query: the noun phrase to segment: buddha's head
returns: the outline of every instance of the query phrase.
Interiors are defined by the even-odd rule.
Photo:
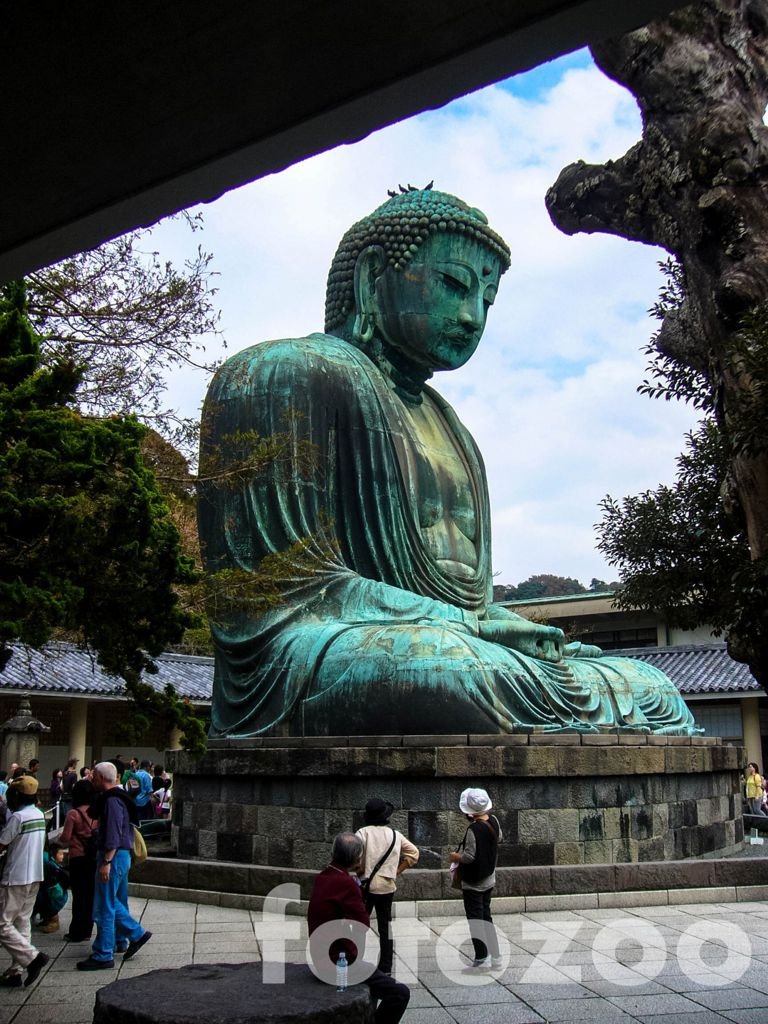
[[[427,371],[453,369],[464,364],[472,356],[482,335],[488,310],[494,300],[501,275],[510,267],[509,247],[488,225],[486,215],[455,197],[428,189],[401,192],[350,229],[340,243],[329,274],[326,301],[326,331],[343,337],[362,347],[375,342],[403,355]]]

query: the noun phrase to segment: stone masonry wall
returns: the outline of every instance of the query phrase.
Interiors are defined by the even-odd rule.
[[[458,810],[458,796],[464,787],[477,784],[489,790],[505,834],[499,857],[500,866],[597,864],[673,860],[733,850],[744,839],[737,779],[744,752],[713,739],[615,735],[535,734],[503,737],[380,737],[323,739],[244,741],[214,746],[199,760],[178,752],[169,757],[174,775],[174,831],[179,857],[315,870],[327,862],[330,843],[337,832],[361,826],[364,802],[374,795],[391,801],[396,809],[390,822],[421,848],[420,868],[442,868],[463,834],[467,822]]]

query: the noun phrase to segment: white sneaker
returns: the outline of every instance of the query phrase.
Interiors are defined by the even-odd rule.
[[[502,969],[504,965],[502,956],[492,957],[492,970],[498,970]]]
[[[487,957],[479,960],[474,960],[470,966],[463,968],[462,973],[483,973],[483,972],[492,970],[492,961],[490,956]]]

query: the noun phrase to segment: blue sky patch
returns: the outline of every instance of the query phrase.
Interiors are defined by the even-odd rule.
[[[520,98],[530,100],[538,99],[560,82],[566,72],[573,69],[586,69],[593,66],[593,60],[587,48],[583,48],[557,59],[538,66],[527,72],[523,72],[508,79],[500,84],[505,90]]]

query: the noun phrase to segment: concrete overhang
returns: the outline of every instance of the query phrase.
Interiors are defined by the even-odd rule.
[[[0,29],[6,41],[0,66],[4,143],[0,195],[0,280],[11,279],[189,206],[214,200],[222,193],[332,147],[361,139],[370,132],[594,41],[638,27],[680,5],[669,0],[410,0],[282,0],[280,4],[253,0],[173,0],[107,4],[86,1],[68,4],[53,2],[5,4],[0,15]]]

